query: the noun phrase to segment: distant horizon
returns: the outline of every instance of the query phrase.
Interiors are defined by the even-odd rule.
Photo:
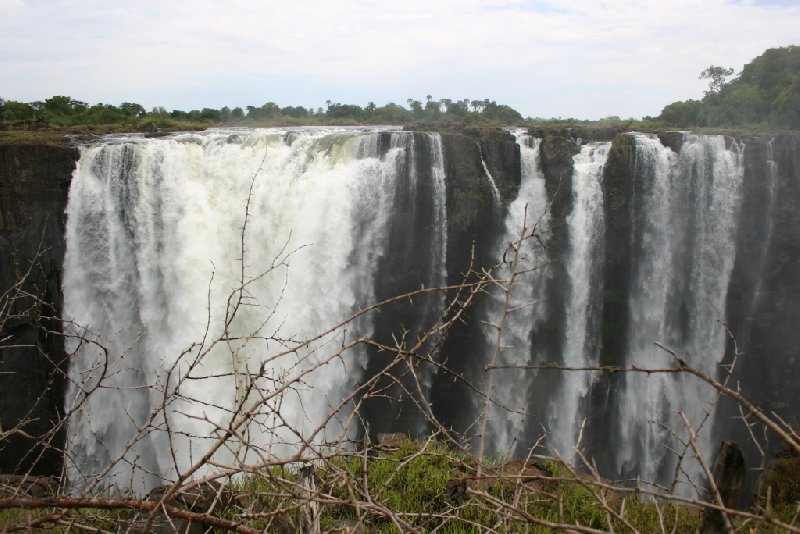
[[[407,108],[406,99],[486,99],[510,106],[526,118],[595,120],[614,115],[622,119],[656,116],[670,102],[701,98],[706,85],[697,75],[711,64],[734,68],[736,72],[766,49],[797,44],[797,29],[800,25],[800,2],[733,0],[646,2],[636,9],[624,0],[597,2],[509,0],[443,0],[434,5],[414,0],[395,5],[351,0],[319,4],[305,0],[290,3],[233,1],[222,5],[208,0],[167,2],[139,1],[121,5],[89,0],[78,5],[66,0],[0,0],[0,94],[3,99],[31,102],[62,94],[91,104],[135,102],[149,110],[160,105],[169,110],[257,106],[268,102],[323,110],[327,101],[366,106],[370,101],[379,106],[392,102]]]

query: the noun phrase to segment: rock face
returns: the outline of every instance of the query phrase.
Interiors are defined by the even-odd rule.
[[[48,434],[63,409],[63,372],[65,361],[60,323],[52,318],[61,316],[61,271],[64,252],[64,214],[70,178],[79,152],[73,148],[46,145],[32,146],[0,145],[0,287],[3,314],[0,318],[0,422],[2,432],[12,433],[0,443],[0,473],[29,472],[37,474],[59,474],[62,462],[59,450],[64,442],[61,432]],[[48,447],[32,447],[29,441],[15,429],[36,437],[43,437]]]
[[[737,508],[742,494],[745,478],[745,465],[743,456],[735,441],[725,441],[720,446],[712,470],[712,475],[721,501],[726,508]],[[701,533],[710,534],[722,533],[726,531],[724,519],[721,512],[706,508],[704,512]],[[709,489],[705,499],[710,502],[716,502],[716,494]]]
[[[743,353],[738,360],[731,383],[740,386],[742,395],[768,413],[773,412],[796,426],[798,409],[796,392],[800,379],[800,350],[797,344],[797,326],[800,322],[800,307],[796,303],[800,292],[800,159],[800,135],[745,138],[745,168],[740,219],[736,248],[737,252],[727,302],[728,325]],[[739,443],[746,458],[756,458],[758,453],[743,425],[737,425],[717,435],[720,440],[731,439]],[[724,398],[719,408],[719,418],[733,418],[739,415],[738,407],[731,400]],[[732,360],[734,345],[732,340],[728,345],[728,360]]]
[[[445,159],[445,171],[447,179],[447,212],[448,216],[447,259],[448,286],[462,283],[470,265],[476,270],[493,265],[497,260],[494,256],[495,235],[503,222],[503,210],[495,206],[490,185],[481,161],[482,158],[501,196],[502,205],[506,205],[515,198],[521,179],[519,147],[510,133],[499,130],[481,131],[466,129],[462,131],[446,131],[441,134]],[[475,346],[480,346],[483,338],[480,329],[469,326],[478,324],[477,309],[471,308],[465,315],[463,323],[458,324],[445,340],[442,353],[454,356],[446,362],[452,372],[468,376],[476,368],[476,362],[470,358]],[[448,414],[448,418],[457,420],[456,427],[467,427],[472,412],[467,405],[473,397],[463,383],[455,381],[445,373],[438,373],[431,391],[434,413]]]
[[[758,406],[773,411],[786,420],[795,420],[797,411],[794,389],[800,381],[800,362],[793,325],[800,323],[800,307],[794,304],[792,296],[800,293],[800,196],[800,135],[790,134],[773,137],[739,137],[735,141],[744,147],[744,171],[733,268],[726,302],[726,322],[743,352],[736,364],[730,383],[739,385],[744,396]],[[604,172],[605,245],[601,365],[623,365],[629,326],[628,304],[630,295],[631,265],[637,261],[630,237],[645,208],[636,202],[636,191],[641,188],[634,139],[628,135],[618,135],[613,141]],[[590,402],[595,413],[604,415],[589,421],[587,426],[601,428],[621,424],[614,415],[620,412],[613,395],[624,376],[609,375],[592,389]],[[756,458],[758,453],[744,426],[726,424],[713,428],[714,440],[732,440],[740,444],[745,458]],[[612,451],[590,437],[585,445],[595,453],[599,465],[610,465]],[[678,154],[684,139],[683,133],[661,132],[656,135],[662,144]],[[717,407],[719,421],[733,420],[739,413],[736,403],[724,397]],[[730,363],[735,352],[732,338],[728,343],[726,360]],[[751,475],[746,490],[752,486]],[[725,142],[735,142],[729,136]]]
[[[68,146],[5,145],[0,146],[0,293],[3,306],[18,296],[0,322],[0,393],[0,473],[31,472],[42,475],[60,474],[63,436],[59,431],[47,436],[49,447],[31,448],[31,442],[14,428],[36,437],[45,435],[62,412],[65,359],[60,324],[51,318],[61,316],[61,269],[64,252],[64,215],[70,178],[80,152]],[[789,419],[797,410],[792,393],[800,381],[800,359],[795,342],[800,313],[795,297],[800,292],[800,135],[743,138],[745,171],[735,259],[727,304],[728,324],[746,350],[733,378],[747,398]],[[564,292],[566,272],[557,260],[567,252],[566,219],[571,209],[573,158],[585,141],[613,140],[603,175],[603,198],[605,222],[601,348],[600,364],[622,364],[627,334],[632,246],[629,237],[637,215],[634,193],[637,179],[634,138],[614,130],[555,129],[529,132],[540,138],[540,163],[551,204],[550,256],[557,259],[546,291],[558,296]],[[476,270],[495,264],[493,247],[508,204],[514,199],[520,186],[520,152],[513,136],[507,131],[463,128],[441,132],[447,188],[447,284],[459,284],[471,263]],[[455,429],[465,429],[473,420],[470,404],[476,398],[450,374],[442,373],[433,377],[432,403],[435,416],[445,415]],[[448,355],[447,367],[456,374],[479,371],[482,365],[473,349],[483,341],[477,317],[468,315],[444,340],[442,353]],[[394,251],[384,261],[408,265],[408,278],[380,277],[379,296],[389,297],[411,288],[419,243],[411,243],[408,249]],[[586,421],[589,429],[614,425],[613,389],[622,375],[614,375],[590,390],[590,400],[598,419]],[[538,342],[557,354],[563,341],[563,301],[548,297],[548,318]],[[428,215],[397,222],[396,235],[425,235]],[[430,155],[420,153],[416,162],[421,191],[430,186]],[[593,450],[600,466],[613,463],[607,445],[589,436],[586,445]],[[715,439],[733,439],[742,445],[745,457],[750,457],[747,436],[717,429]],[[387,420],[385,428],[373,425],[372,432],[415,431],[412,420],[402,424]],[[683,142],[682,133],[658,133],[661,143],[677,152]],[[386,314],[386,325],[377,324],[376,332],[391,331],[399,317]],[[722,403],[720,420],[738,414],[734,405]],[[417,146],[432,141],[422,133],[415,133]],[[380,420],[382,407],[376,404],[374,421]],[[771,177],[771,161],[782,171]],[[24,277],[24,283],[14,291],[14,283]],[[400,316],[405,325],[416,320]]]
[[[230,488],[215,481],[201,483],[190,488],[181,488],[169,499],[164,500],[165,494],[173,490],[171,485],[163,485],[155,488],[147,495],[147,500],[162,503],[166,506],[199,514],[210,514],[224,512],[234,503],[234,497]],[[151,512],[140,511],[129,521],[122,524],[119,531],[128,534],[143,534],[147,533],[166,534],[177,532],[188,534],[202,534],[208,530],[204,525],[176,517],[168,517],[162,510],[156,510],[150,520]]]

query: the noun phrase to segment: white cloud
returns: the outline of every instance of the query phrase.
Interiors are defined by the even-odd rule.
[[[526,115],[588,117],[657,114],[666,102],[700,96],[703,86],[696,75],[711,63],[738,68],[767,48],[792,44],[800,24],[800,7],[788,4],[725,0],[689,1],[546,1],[408,0],[396,3],[356,0],[323,2],[297,1],[131,1],[124,4],[95,1],[0,1],[0,96],[23,100],[41,99],[54,94],[67,94],[83,100],[112,102],[131,101],[185,109],[209,106],[259,104],[271,100],[284,104],[321,105],[326,99],[363,104],[368,101],[404,103],[407,97],[490,98],[513,106]]]

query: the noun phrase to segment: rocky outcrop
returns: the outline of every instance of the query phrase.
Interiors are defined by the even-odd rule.
[[[744,174],[735,259],[727,302],[727,322],[741,353],[730,382],[736,384],[744,396],[767,413],[774,413],[796,426],[798,411],[796,388],[800,381],[800,350],[797,343],[797,326],[800,322],[800,306],[796,303],[800,291],[800,148],[800,134],[771,137],[748,137],[741,140],[744,146]],[[717,439],[731,439],[740,442],[745,458],[759,458],[760,454],[743,424],[716,429]],[[725,397],[720,404],[718,418],[731,420],[739,416],[738,405]],[[728,344],[727,359],[731,363],[735,347],[732,339]],[[770,440],[773,447],[779,440]],[[747,488],[752,488],[752,476]]]
[[[0,471],[10,473],[56,474],[60,472],[63,437],[61,432],[50,432],[62,411],[65,361],[60,324],[55,318],[61,313],[61,271],[64,252],[64,214],[70,178],[78,157],[77,149],[61,146],[39,145],[2,145],[0,150],[0,287],[3,308],[0,323],[0,424],[4,433],[10,433],[0,444]],[[36,447],[27,436],[36,437]]]
[[[175,490],[171,485],[165,485],[159,486],[150,491],[146,500],[160,503],[164,506],[175,510],[191,512],[197,514],[208,515],[224,513],[234,504],[235,499],[230,487],[215,481],[206,481]],[[169,516],[163,508],[153,511],[138,511],[131,520],[122,523],[118,531],[128,534],[167,534],[177,532],[188,534],[202,534],[208,530],[203,524],[179,517]],[[165,499],[167,494],[171,494],[171,498]]]
[[[515,198],[521,181],[519,148],[511,134],[501,130],[468,130],[464,132],[443,131],[442,136],[447,182],[448,243],[447,270],[453,282],[458,282],[469,264],[472,244],[475,243],[477,258],[482,266],[494,261],[490,256],[496,229],[502,222],[503,212],[494,205],[491,185],[481,162],[482,157],[501,196],[502,203],[506,205]]]
[[[634,215],[633,196],[635,177],[635,142],[632,136],[619,135],[612,143],[604,172],[604,213],[606,229],[605,240],[605,262],[603,286],[604,294],[601,364],[606,365],[620,364],[625,350],[624,341],[626,337],[628,316],[627,303],[629,299],[629,284],[632,261],[631,253],[630,231]]]
[[[711,471],[713,482],[709,480],[705,499],[709,502],[721,502],[726,508],[733,509],[738,508],[742,493],[746,474],[744,459],[740,449],[734,441],[726,441],[721,444]],[[721,512],[717,510],[706,508],[703,514],[703,523],[701,529],[701,534],[714,534],[727,532],[726,521]]]
[[[515,198],[521,181],[519,148],[512,134],[501,130],[468,129],[441,131],[447,180],[447,272],[449,285],[462,283],[471,264],[475,271],[493,265],[499,260],[493,255],[498,229],[503,222],[504,207]],[[449,370],[468,377],[479,366],[472,358],[476,356],[474,348],[484,342],[475,308],[466,312],[463,319],[446,338],[441,353],[455,356],[446,361]],[[464,419],[456,422],[456,428],[467,428],[472,411],[464,399],[473,399],[464,384],[454,380],[446,373],[438,373],[432,390],[434,411],[459,420],[459,413]],[[501,196],[501,206],[496,205],[486,173],[481,162],[482,157]]]

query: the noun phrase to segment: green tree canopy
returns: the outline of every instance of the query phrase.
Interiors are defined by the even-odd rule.
[[[712,65],[701,72],[699,79],[707,79],[709,82],[709,88],[705,93],[706,95],[710,94],[719,93],[720,91],[727,83],[728,78],[734,73],[734,69]]]
[[[800,129],[800,45],[769,49],[746,65],[737,77],[730,79],[733,69],[711,65],[700,74],[700,79],[709,79],[709,87],[702,101],[689,100],[670,104],[664,107],[658,119],[664,124],[677,127],[698,126],[738,126],[762,124],[796,129]]]

